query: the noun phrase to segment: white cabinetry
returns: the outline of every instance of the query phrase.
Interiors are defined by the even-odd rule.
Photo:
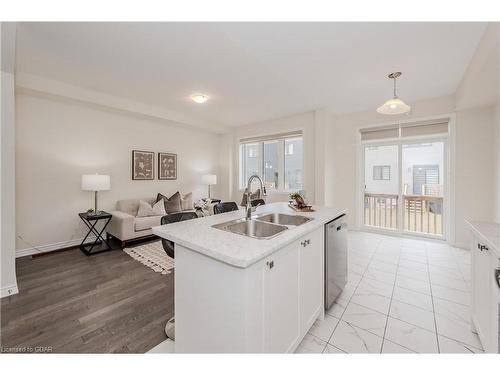
[[[497,270],[499,266],[499,258],[478,236],[474,235],[471,250],[472,304],[472,322],[476,331],[479,336],[484,349],[487,353],[499,353],[499,296],[500,290],[496,280]]]
[[[264,334],[265,352],[272,353],[281,353],[290,351],[293,345],[297,340],[299,336],[299,250],[297,245],[293,243],[266,260],[264,267]]]
[[[323,231],[318,230],[303,238],[299,243],[299,248],[300,268],[299,272],[300,286],[300,328],[301,332],[307,332],[322,310],[324,305],[324,240]]]
[[[324,228],[320,227],[278,250],[266,258],[246,268],[235,267],[200,254],[185,247],[176,245],[175,295],[176,347],[177,352],[257,353],[262,352],[281,353],[294,351],[317,318],[323,316]],[[189,275],[189,277],[177,277],[177,275]]]
[[[319,229],[293,243],[266,259],[264,266],[264,332],[265,352],[277,353],[292,352],[320,314],[323,304],[323,264],[324,250],[323,230]]]

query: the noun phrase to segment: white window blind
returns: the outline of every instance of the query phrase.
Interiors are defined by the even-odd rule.
[[[421,136],[443,134],[448,134],[448,122],[438,122],[436,123],[430,123],[410,124],[401,126],[401,137],[408,137]]]
[[[388,126],[368,128],[360,130],[362,141],[393,139],[415,137],[439,135],[440,134],[447,134],[449,121],[448,119],[438,119],[431,121],[424,121],[400,124],[388,125]]]
[[[372,140],[378,140],[398,138],[399,136],[399,129],[396,124],[396,127],[392,127],[388,128],[387,127],[379,128],[373,128],[365,129],[361,130],[361,138],[363,141]]]

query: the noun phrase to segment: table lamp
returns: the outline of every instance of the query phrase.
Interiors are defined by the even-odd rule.
[[[208,198],[211,198],[210,189],[211,185],[216,185],[217,183],[217,176],[213,174],[206,174],[202,176],[202,184],[208,185]]]
[[[90,175],[82,175],[82,191],[95,191],[95,209],[94,214],[99,214],[98,207],[98,191],[105,191],[111,189],[110,182],[110,175],[105,175],[94,174]]]

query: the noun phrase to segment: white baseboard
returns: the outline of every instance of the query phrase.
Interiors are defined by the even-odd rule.
[[[30,247],[22,249],[16,249],[16,258],[37,254],[39,254],[53,251],[68,247],[79,245],[84,238],[79,238],[77,239],[69,240],[51,244],[41,245],[36,247]],[[87,242],[91,242],[95,240],[95,236],[91,237],[90,236],[87,238]]]
[[[3,287],[0,289],[0,298],[2,298],[13,295],[17,294],[19,292],[18,289],[17,284],[14,284],[14,285]]]
[[[455,243],[450,246],[452,246],[463,249],[468,250],[470,250],[470,244],[466,243],[455,242]]]

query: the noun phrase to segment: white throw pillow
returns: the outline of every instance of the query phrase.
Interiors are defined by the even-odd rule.
[[[181,208],[183,211],[188,210],[192,210],[193,208],[192,192],[180,196],[182,197],[181,198]]]
[[[153,216],[166,215],[166,213],[163,201],[162,199],[151,206],[148,202],[141,200],[140,199],[138,212],[136,217],[144,217]]]

